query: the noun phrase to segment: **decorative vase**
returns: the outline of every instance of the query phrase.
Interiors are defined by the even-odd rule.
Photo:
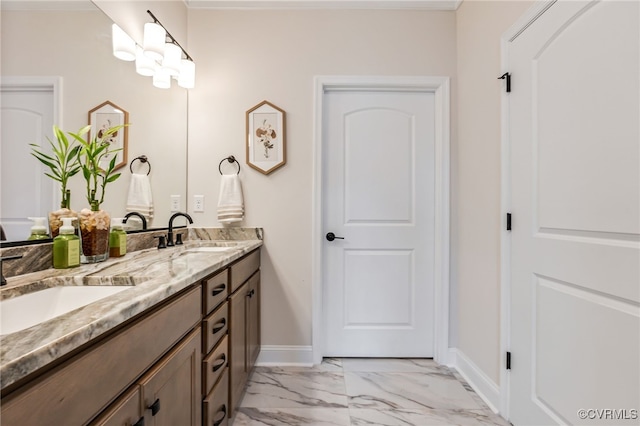
[[[53,212],[49,212],[48,217],[50,234],[52,239],[59,235],[59,230],[62,225],[62,218],[69,217],[75,218],[73,219],[72,224],[76,230],[77,235],[78,223],[78,214],[74,210],[67,208],[62,208]]]
[[[110,215],[106,212],[102,210],[93,210],[84,208],[78,215],[81,241],[81,263],[93,263],[105,261],[109,256]]]

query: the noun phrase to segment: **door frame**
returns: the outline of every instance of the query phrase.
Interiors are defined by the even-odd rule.
[[[500,353],[499,394],[500,400],[499,413],[506,419],[510,419],[510,377],[509,372],[506,368],[506,353],[510,351],[511,315],[510,305],[511,289],[511,234],[506,229],[506,214],[511,211],[511,172],[510,161],[511,143],[509,129],[510,118],[509,111],[510,106],[509,97],[503,87],[501,91],[501,219],[500,282]],[[501,37],[501,74],[509,71],[509,53],[510,43],[514,40],[554,4],[558,0],[537,0]]]
[[[434,93],[435,99],[435,169],[434,285],[434,361],[443,364],[448,364],[449,344],[449,287],[450,205],[450,81],[449,77],[405,76],[315,76],[314,82],[313,167],[311,236],[312,254],[312,364],[318,364],[322,361],[323,351],[323,270],[323,210],[324,206],[323,193],[323,136],[322,132],[325,95],[326,91],[357,90],[385,90]]]

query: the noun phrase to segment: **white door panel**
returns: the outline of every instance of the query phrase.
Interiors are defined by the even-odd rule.
[[[639,2],[604,1],[600,2],[556,2],[508,46],[509,68],[514,81],[509,98],[509,127],[512,177],[511,188],[513,223],[511,247],[511,328],[510,419],[513,424],[627,424],[640,399],[640,217],[639,67]],[[619,410],[613,415],[590,413],[593,418],[581,419],[579,409]]]
[[[325,277],[324,294],[325,356],[403,357],[433,357],[434,212],[434,94],[424,92],[362,91],[339,91],[325,93],[324,128],[325,139],[324,230],[345,238],[324,243]]]
[[[45,152],[51,153],[47,137],[52,138],[53,114],[53,89],[22,87],[18,89],[3,87],[2,94],[2,133],[0,141],[1,153],[1,221],[8,241],[25,240],[30,236],[30,229],[33,224],[27,217],[47,217],[48,213],[56,208],[55,203],[56,196],[53,181],[43,174],[50,171],[31,155],[31,143],[39,144]],[[31,170],[26,174],[24,170]],[[14,177],[21,176],[20,180]]]

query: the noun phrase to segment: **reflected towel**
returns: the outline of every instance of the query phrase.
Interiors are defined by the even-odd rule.
[[[218,218],[219,222],[226,223],[238,222],[242,220],[244,215],[244,206],[241,182],[238,175],[222,175],[221,177],[220,192],[218,204]]]
[[[145,174],[137,174],[133,173],[131,177],[127,201],[126,210],[128,212],[137,212],[143,215],[147,220],[150,223],[153,218],[154,211],[152,198],[152,194],[149,177]]]

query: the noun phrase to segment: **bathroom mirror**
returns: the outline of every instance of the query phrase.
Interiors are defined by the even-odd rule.
[[[9,75],[17,82],[43,77],[58,81],[59,99],[52,102],[54,124],[58,124],[64,131],[75,132],[88,124],[88,112],[107,100],[127,110],[129,114],[128,141],[128,164],[118,170],[123,173],[118,180],[107,185],[105,200],[101,207],[113,217],[123,217],[126,213],[131,173],[146,174],[150,170],[149,176],[153,198],[153,217],[149,228],[165,228],[177,202],[179,211],[186,211],[187,91],[173,83],[171,89],[159,89],[153,86],[151,78],[138,75],[135,70],[135,63],[122,61],[112,56],[111,39],[111,20],[89,0],[43,2],[1,1],[1,69],[4,95]],[[59,184],[43,176],[44,169],[29,153],[28,141],[16,143],[14,138],[5,136],[5,123],[3,119],[2,156],[10,145],[18,146],[21,157],[12,162],[11,175],[2,174],[2,216],[3,226],[9,219],[23,224],[18,232],[7,233],[7,242],[24,240],[28,237],[30,224],[26,216],[46,216],[59,201]],[[79,173],[70,180],[71,207],[77,211],[89,206],[86,200],[86,183]],[[45,137],[30,129],[18,129],[13,134],[48,147]],[[30,202],[37,207],[23,209],[21,214],[4,214],[8,208]],[[15,184],[28,178],[35,182],[27,189]],[[149,162],[131,161],[144,155]],[[18,120],[7,120],[16,126],[20,124]]]

